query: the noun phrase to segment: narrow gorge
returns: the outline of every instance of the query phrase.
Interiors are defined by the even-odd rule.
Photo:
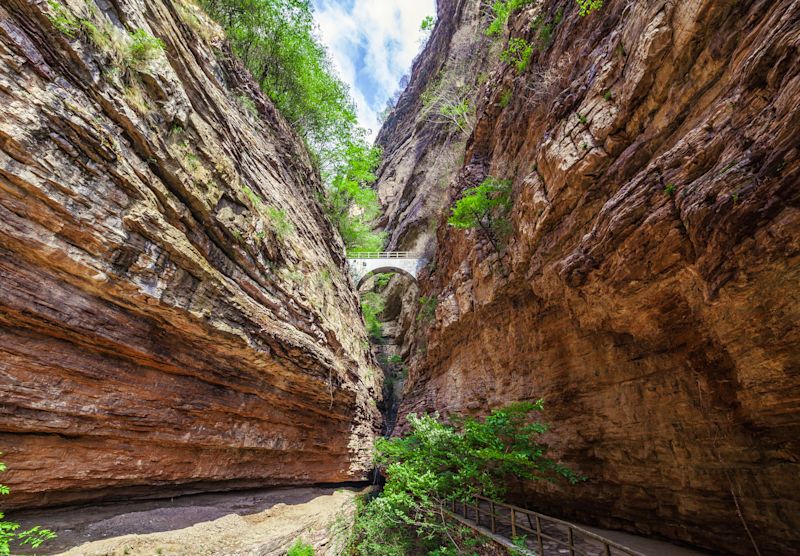
[[[425,545],[426,521],[397,519],[420,537],[390,547],[397,523],[361,524],[384,480],[391,496],[402,446],[421,453],[414,416],[431,415],[467,430],[504,408],[543,405],[535,455],[564,477],[505,473],[503,485],[503,501],[622,538],[669,542],[636,554],[786,555],[800,553],[800,120],[800,1],[440,0],[402,91],[387,107],[370,164],[347,161],[342,174],[329,170],[334,158],[357,149],[349,139],[340,151],[309,131],[313,118],[289,113],[283,91],[254,70],[249,41],[263,40],[264,28],[251,36],[225,22],[267,4],[306,17],[309,2],[209,0],[5,0],[0,7],[0,451],[10,492],[0,503],[6,518],[53,529],[59,538],[11,554],[347,554],[501,554],[491,542],[479,549],[457,536],[447,549]],[[391,261],[363,277],[353,261],[383,256],[413,260],[414,273]],[[150,519],[178,506],[196,517],[161,527]],[[512,535],[521,554],[558,555]],[[130,504],[124,529],[114,504]],[[308,553],[289,547],[300,537],[311,543]],[[373,196],[376,214],[353,201]],[[499,455],[486,468],[514,467]],[[386,548],[364,541],[385,534]]]

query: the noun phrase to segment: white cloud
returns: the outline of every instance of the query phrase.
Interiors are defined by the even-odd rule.
[[[315,0],[317,21],[323,42],[329,49],[333,61],[342,78],[351,88],[352,95],[357,105],[360,124],[371,131],[370,137],[374,138],[379,128],[377,116],[395,90],[402,75],[407,73],[424,37],[419,25],[424,17],[435,14],[435,0]]]

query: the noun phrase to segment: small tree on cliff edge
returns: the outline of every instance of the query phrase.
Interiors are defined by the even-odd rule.
[[[34,549],[41,545],[45,541],[56,537],[56,534],[49,530],[37,526],[25,531],[17,532],[20,527],[18,523],[4,520],[4,514],[0,511],[0,556],[7,556],[11,554],[10,549],[12,543],[19,543],[20,546],[30,545]],[[10,490],[7,486],[0,484],[0,495],[8,495]],[[5,463],[0,462],[0,474],[6,470]]]
[[[508,215],[512,206],[511,193],[511,181],[488,177],[479,186],[466,190],[463,196],[454,204],[448,224],[458,229],[478,229],[491,243],[497,252],[501,254],[501,248],[510,234],[511,228]]]

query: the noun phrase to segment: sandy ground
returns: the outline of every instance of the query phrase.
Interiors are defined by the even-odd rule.
[[[318,555],[337,555],[340,536],[335,533],[347,524],[359,489],[294,488],[288,489],[194,495],[162,500],[127,502],[77,508],[64,508],[41,513],[17,514],[14,518],[24,524],[40,523],[58,532],[59,538],[40,547],[36,555],[59,554],[73,556],[283,556],[298,537],[314,545]]]

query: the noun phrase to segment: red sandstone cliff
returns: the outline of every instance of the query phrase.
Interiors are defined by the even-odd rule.
[[[421,284],[422,294],[439,300],[434,321],[415,332],[423,351],[411,370],[401,411],[483,412],[515,400],[544,398],[557,457],[589,477],[576,488],[527,483],[520,501],[532,507],[587,522],[662,536],[727,553],[755,554],[747,528],[764,555],[800,552],[800,331],[800,3],[792,1],[606,2],[602,10],[582,19],[573,0],[547,0],[512,15],[510,34],[538,44],[542,22],[555,22],[551,41],[536,51],[523,73],[494,59],[473,73],[488,72],[484,84],[477,79],[475,125],[439,209],[410,217],[414,229],[436,228],[435,249]],[[488,25],[488,13],[471,0],[442,0],[436,31],[417,65],[410,86],[381,135],[387,156],[379,186],[389,209],[385,219],[393,238],[410,226],[397,199],[413,200],[438,186],[419,172],[404,172],[421,158],[452,153],[440,123],[419,118],[429,77],[424,67],[445,67],[453,57],[447,38],[463,26]],[[447,206],[488,175],[513,180],[513,232],[502,258],[477,231],[460,231],[446,226]],[[476,34],[476,52],[483,52],[485,39]]]
[[[229,53],[219,30],[189,3],[162,0],[93,2],[61,1],[61,12],[44,2],[6,0],[0,7],[0,450],[11,471],[2,478],[13,490],[4,507],[44,505],[132,494],[155,494],[250,485],[329,482],[364,478],[379,418],[373,398],[380,390],[355,297],[346,276],[343,248],[316,202],[321,186],[298,139]],[[132,68],[120,55],[138,28],[164,40],[165,52]],[[75,26],[74,18],[84,18],[94,26]]]

